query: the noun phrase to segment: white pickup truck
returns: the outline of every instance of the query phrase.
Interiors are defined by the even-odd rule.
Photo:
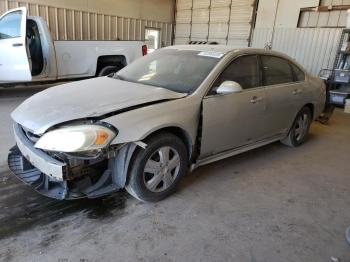
[[[117,71],[139,57],[147,54],[147,48],[142,41],[53,41],[47,25],[45,21],[42,17],[27,17],[27,12],[26,8],[22,7],[7,12],[0,17],[0,87],[6,83],[44,82],[61,80],[66,79],[77,79],[107,75]]]

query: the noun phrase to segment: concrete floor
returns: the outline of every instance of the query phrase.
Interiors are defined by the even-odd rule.
[[[350,116],[338,110],[328,126],[313,123],[310,138],[306,144],[294,150],[277,143],[203,167],[186,177],[175,195],[157,204],[142,204],[122,192],[101,200],[65,202],[56,201],[40,196],[12,177],[4,165],[0,174],[0,261],[184,261],[200,261],[279,262],[332,261],[331,256],[342,261],[350,261],[350,248],[345,241],[344,232],[350,221],[350,175],[349,171],[350,149]],[[1,124],[0,128],[1,150],[1,160],[4,164],[6,151],[13,143],[8,113],[30,93],[21,91],[0,92]]]

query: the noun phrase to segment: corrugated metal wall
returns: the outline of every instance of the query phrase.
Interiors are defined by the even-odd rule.
[[[115,39],[124,40],[145,40],[145,27],[157,28],[161,30],[161,41],[162,45],[171,45],[172,39],[172,29],[173,25],[169,23],[138,19],[118,16],[70,9],[63,8],[59,8],[52,6],[34,4],[22,1],[22,2],[10,0],[0,0],[0,14],[1,14],[10,9],[23,6],[27,7],[30,16],[40,16],[44,18],[48,24],[53,38],[55,40],[111,40]]]
[[[255,4],[255,0],[177,0],[176,9],[176,20],[175,43],[178,44],[185,44],[191,41],[214,41],[223,44],[228,44],[236,46],[248,46],[253,12]]]
[[[273,35],[272,48],[274,50],[282,52],[294,58],[301,64],[311,73],[317,75],[321,69],[332,69],[342,30],[339,28],[276,28],[274,34],[271,29],[258,28],[254,30],[252,43],[252,47],[263,48],[271,42],[272,33]]]

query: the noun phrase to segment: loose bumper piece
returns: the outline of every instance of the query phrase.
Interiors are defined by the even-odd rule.
[[[84,179],[77,181],[58,181],[46,175],[32,165],[22,154],[17,146],[15,146],[10,151],[8,158],[8,166],[14,175],[26,184],[31,186],[37,192],[48,197],[63,200],[71,200],[83,198],[98,198],[113,193],[121,188],[113,182],[112,174],[109,169],[105,170],[100,177],[95,183],[91,183],[87,174]]]
[[[72,196],[68,197],[68,193],[67,186],[66,182],[62,181],[54,181],[49,177],[33,166],[21,153],[18,147],[16,146],[10,150],[8,157],[8,164],[10,169],[15,176],[25,183],[29,185],[33,188],[39,193],[46,196],[57,199],[69,199],[80,198],[77,196]]]
[[[14,128],[14,132],[15,140],[19,149],[22,154],[27,160],[29,162],[43,173],[49,176],[58,181],[63,181],[67,173],[67,166],[66,164],[55,159],[44,152],[40,150],[35,148],[33,143],[29,140],[21,126],[15,123]]]
[[[56,159],[45,152],[34,147],[34,143],[29,139],[26,133],[20,125],[14,124],[14,130],[15,138],[17,145],[10,150],[8,157],[8,165],[13,174],[22,181],[32,187],[39,193],[48,197],[61,200],[65,199],[67,200],[83,198],[97,198],[111,193],[122,188],[115,183],[110,170],[101,170],[100,176],[91,179],[89,171],[87,171],[84,176],[70,180],[66,180],[70,171],[68,163]]]

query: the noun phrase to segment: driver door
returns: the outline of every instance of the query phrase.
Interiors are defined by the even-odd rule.
[[[249,144],[253,143],[264,138],[266,131],[265,117],[266,107],[265,90],[261,85],[261,76],[259,68],[258,59],[256,55],[245,55],[235,59],[223,72],[215,82],[213,88],[203,100],[203,125],[201,147],[201,159],[212,155]],[[225,81],[234,81],[238,83],[242,86],[243,90],[237,93],[223,94],[216,94],[215,89]]]
[[[32,78],[26,47],[26,20],[27,22],[26,8],[21,8],[13,9],[0,17],[0,82],[9,82],[30,81]]]

